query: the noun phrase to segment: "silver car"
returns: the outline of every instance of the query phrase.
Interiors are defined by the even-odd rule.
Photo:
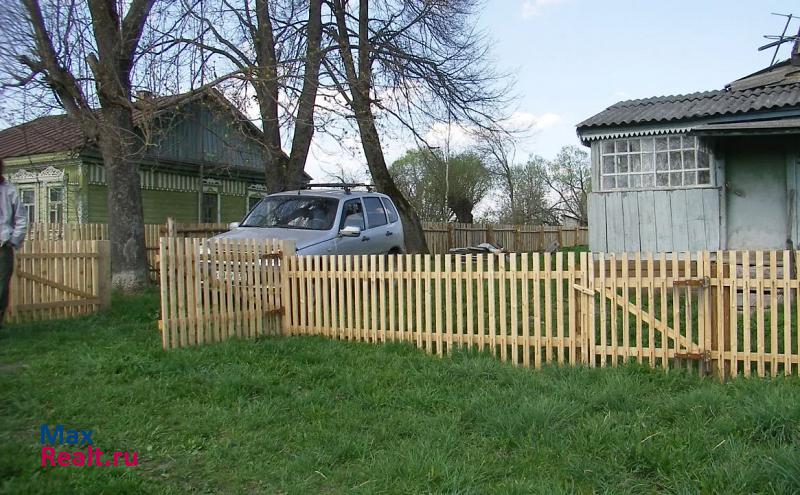
[[[400,254],[405,251],[403,229],[396,207],[388,196],[373,192],[353,191],[348,188],[327,190],[303,190],[284,192],[267,196],[250,211],[242,222],[230,224],[231,230],[212,239],[268,239],[295,240],[298,255],[371,254]]]

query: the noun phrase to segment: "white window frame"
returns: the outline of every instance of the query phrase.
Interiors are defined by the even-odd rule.
[[[49,185],[46,187],[47,195],[47,223],[64,223],[66,196],[66,189],[63,184],[57,184],[55,185]],[[52,201],[52,191],[57,189],[60,190],[60,201]],[[54,221],[52,219],[52,214],[57,211],[57,217],[61,217]],[[57,208],[54,211],[54,206]]]
[[[605,192],[647,190],[666,190],[714,187],[713,161],[710,152],[704,148],[698,138],[684,134],[635,137],[604,140],[598,143],[599,190]],[[666,146],[659,150],[658,142],[663,142]],[[705,160],[706,167],[702,166],[701,160]],[[680,163],[675,163],[676,157]]]
[[[20,204],[26,207],[26,217],[28,224],[34,223],[38,222],[38,215],[40,212],[38,206],[38,189],[35,184],[34,186],[20,187],[19,192]],[[33,203],[24,203],[24,194],[27,192],[33,192]],[[29,206],[33,206],[34,210],[32,217]]]

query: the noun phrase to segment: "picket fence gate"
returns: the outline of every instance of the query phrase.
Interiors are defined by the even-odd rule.
[[[632,361],[662,368],[683,368],[717,376],[797,374],[800,366],[800,342],[797,336],[799,283],[796,273],[797,252],[745,252],[735,251],[616,255],[581,253],[482,255],[296,256],[290,243],[239,241],[213,243],[165,238],[161,240],[162,326],[165,349],[228,339],[271,334],[317,335],[346,340],[374,342],[406,341],[430,353],[446,355],[461,347],[485,351],[516,365],[536,367],[551,363],[613,366]]]
[[[67,318],[88,314],[110,305],[110,258],[108,241],[63,241],[27,240],[15,254],[15,267],[10,286],[10,302],[8,312],[8,321],[13,322]]]

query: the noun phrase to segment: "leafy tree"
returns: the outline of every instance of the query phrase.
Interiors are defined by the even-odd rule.
[[[557,218],[554,214],[548,199],[547,172],[547,161],[539,156],[533,156],[525,163],[508,166],[508,183],[501,183],[500,191],[501,195],[498,218],[501,223],[540,225],[557,223]],[[512,184],[514,191],[513,199],[508,190],[508,184]]]
[[[390,166],[389,170],[398,187],[423,221],[451,221],[454,216],[456,221],[464,223],[473,223],[473,209],[488,193],[492,186],[492,176],[478,154],[471,152],[466,152],[455,155],[446,160],[441,152],[422,149],[409,151]]]

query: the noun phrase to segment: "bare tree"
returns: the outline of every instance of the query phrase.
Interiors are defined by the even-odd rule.
[[[323,58],[324,77],[332,83],[351,110],[360,134],[362,148],[375,185],[394,200],[403,219],[406,245],[412,252],[428,252],[419,216],[398,188],[387,168],[378,127],[378,118],[385,116],[395,120],[415,135],[418,140],[425,141],[418,131],[420,127],[434,121],[462,120],[473,125],[489,127],[496,118],[496,110],[503,105],[506,88],[499,84],[502,79],[488,65],[487,44],[471,24],[478,2],[471,0],[432,1],[428,0],[358,0],[357,5],[346,0],[325,0],[333,15],[335,26],[324,27],[339,49]]]
[[[573,145],[569,145],[562,148],[554,160],[550,161],[543,177],[549,187],[557,197],[551,208],[560,216],[574,219],[579,225],[588,226],[587,196],[591,188],[591,174],[589,157],[588,153]]]
[[[22,87],[45,85],[68,114],[77,120],[85,137],[98,146],[105,166],[109,207],[109,233],[112,263],[112,282],[115,287],[125,290],[138,290],[147,284],[148,276],[138,164],[136,158],[142,146],[134,126],[131,77],[139,42],[155,0],[133,0],[126,2],[127,12],[115,2],[96,0],[86,2],[22,0],[4,5],[3,21],[13,19],[19,23],[2,27],[11,29],[19,44],[4,47],[2,55],[4,85]]]
[[[260,139],[266,154],[265,181],[269,190],[278,191],[294,188],[301,184],[303,172],[315,129],[314,116],[319,85],[319,73],[322,54],[322,0],[182,0],[184,14],[191,20],[181,30],[165,34],[166,39],[161,44],[164,51],[177,46],[201,54],[203,69],[232,74],[241,84],[229,84],[228,89],[239,93],[238,101],[243,111],[247,111],[252,95],[257,103],[260,123],[263,133]],[[283,150],[282,131],[284,127],[293,127],[289,154]]]

